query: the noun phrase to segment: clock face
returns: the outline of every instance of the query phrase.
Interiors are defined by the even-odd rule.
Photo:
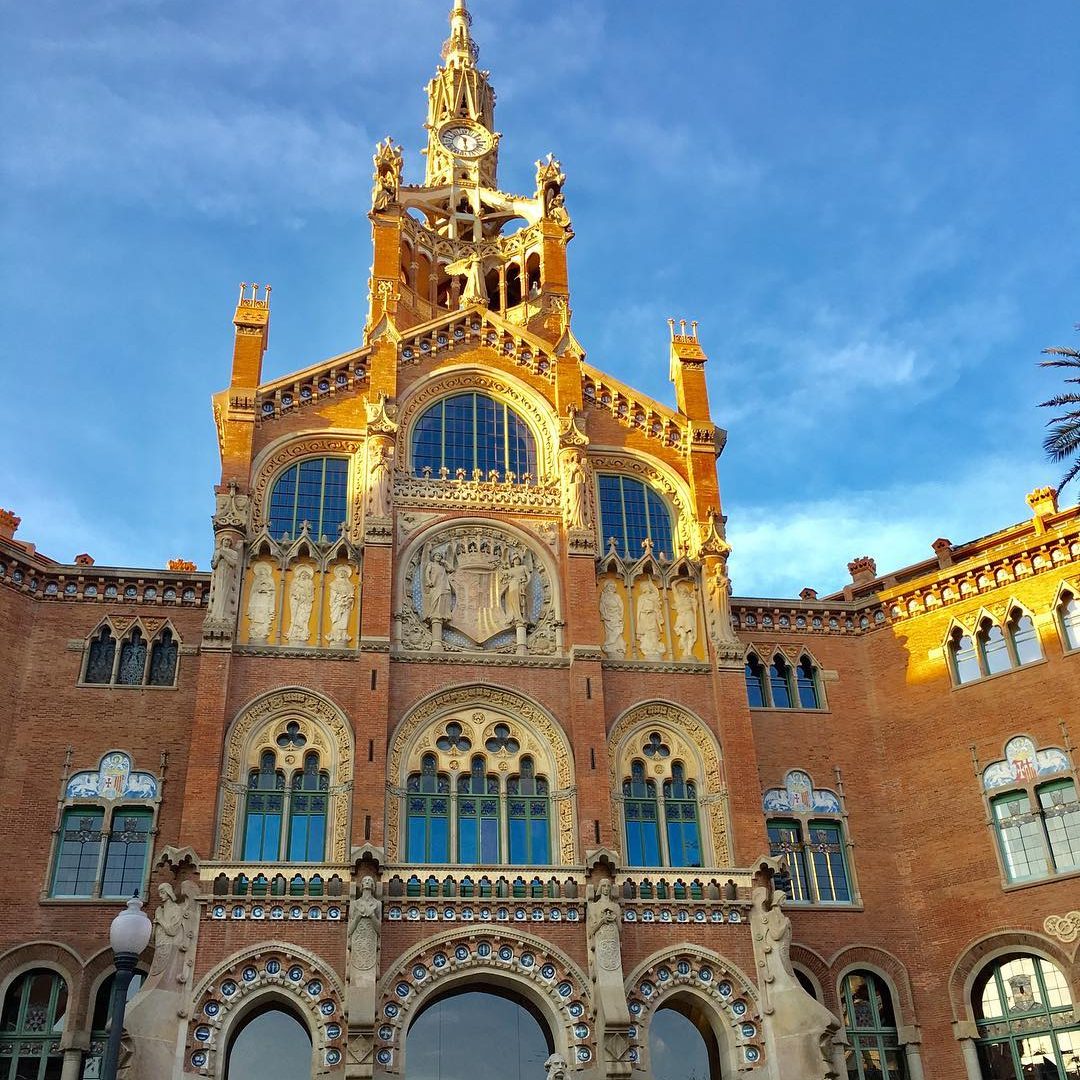
[[[455,156],[465,158],[477,158],[490,151],[492,139],[489,133],[481,127],[463,123],[456,123],[444,127],[439,134],[440,143]]]

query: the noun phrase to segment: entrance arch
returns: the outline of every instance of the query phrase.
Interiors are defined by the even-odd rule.
[[[307,1027],[292,1009],[278,1001],[261,1009],[252,1010],[236,1027],[230,1040],[226,1061],[225,1080],[247,1080],[252,1077],[258,1077],[262,1080],[293,1080],[311,1075],[313,1047],[311,1037]]]
[[[653,1013],[649,1025],[649,1062],[653,1080],[710,1080],[723,1076],[720,1050],[709,1016],[701,1003],[689,995],[676,992],[668,997]]]
[[[407,1034],[407,1080],[526,1080],[544,1075],[544,1064],[554,1049],[554,1042],[544,1016],[528,998],[506,987],[491,983],[470,981],[429,999],[414,1017]],[[487,1053],[477,1053],[477,1047],[489,1048]]]

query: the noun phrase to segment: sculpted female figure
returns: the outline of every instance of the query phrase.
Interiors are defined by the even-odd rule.
[[[626,651],[626,642],[624,636],[625,606],[614,582],[608,579],[602,588],[599,603],[599,610],[605,633],[605,638],[602,648],[605,655],[615,658],[624,658]]]
[[[310,621],[314,600],[314,577],[312,569],[308,566],[301,564],[294,572],[289,594],[290,604],[290,625],[288,636],[290,642],[296,644],[306,644],[310,636]]]
[[[329,603],[331,630],[328,640],[333,644],[347,644],[349,640],[349,621],[355,602],[355,593],[351,579],[349,567],[340,565],[334,568],[334,577],[329,589]]]
[[[645,578],[640,589],[636,610],[636,627],[639,650],[645,659],[660,660],[666,651],[664,642],[663,607],[659,590],[651,578]]]
[[[264,562],[256,562],[253,567],[253,578],[250,590],[247,609],[250,635],[253,639],[266,640],[269,636],[276,609],[276,590],[270,566]]]
[[[233,538],[228,535],[223,535],[211,559],[212,569],[208,607],[208,620],[215,623],[226,624],[230,623],[235,612],[234,589],[240,562],[240,551],[235,547]]]

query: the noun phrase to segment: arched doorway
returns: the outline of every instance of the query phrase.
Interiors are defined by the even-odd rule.
[[[676,997],[666,1002],[656,1010],[649,1023],[649,1063],[653,1080],[721,1080],[720,1054],[716,1039],[705,1013],[695,1002]]]
[[[225,1076],[227,1080],[308,1080],[312,1070],[312,1044],[310,1034],[306,1026],[291,1010],[276,1005],[252,1013],[243,1020],[230,1041]]]
[[[407,1035],[405,1060],[406,1080],[533,1080],[544,1077],[544,1064],[554,1045],[543,1019],[532,1003],[508,990],[477,989],[473,986],[441,995],[423,1008],[411,1025]]]

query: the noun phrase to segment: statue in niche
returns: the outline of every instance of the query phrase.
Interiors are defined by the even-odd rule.
[[[516,625],[525,624],[529,621],[529,586],[531,579],[531,571],[523,561],[521,555],[516,552],[510,558],[510,565],[500,570],[500,600],[507,615]]]
[[[349,623],[355,602],[355,592],[351,578],[350,568],[345,565],[339,565],[334,568],[332,581],[329,587],[329,609],[331,628],[328,640],[331,644],[349,644]]]
[[[696,593],[693,585],[688,582],[677,582],[673,588],[675,617],[673,629],[681,658],[692,658],[698,631]]]
[[[220,539],[211,560],[211,578],[207,617],[209,622],[223,627],[231,625],[235,617],[236,589],[240,559],[240,551],[236,546],[232,536],[225,534]]]
[[[290,626],[287,639],[293,644],[307,644],[310,636],[310,621],[314,600],[314,575],[310,566],[302,564],[294,571],[289,591],[290,613]]]
[[[565,486],[565,516],[567,529],[586,529],[586,488],[587,478],[583,462],[579,456],[575,455],[567,463],[564,474]]]
[[[381,930],[382,902],[374,896],[374,877],[364,876],[359,895],[351,902],[350,909],[348,937],[349,943],[349,963],[350,983],[357,984],[360,980],[355,975],[375,971]]]
[[[600,615],[605,631],[605,638],[602,648],[605,655],[615,658],[624,658],[626,653],[626,643],[624,635],[625,617],[625,605],[614,581],[608,579],[601,589],[599,604]]]
[[[425,562],[423,572],[423,619],[428,622],[446,622],[450,618],[452,603],[452,589],[449,569],[446,564],[445,555],[440,548],[431,553]]]
[[[621,907],[611,895],[611,882],[605,878],[591,893],[588,899],[586,920],[591,972],[595,990],[596,1005],[605,1025],[612,1026],[629,1023],[629,1019],[622,967],[620,933]]]
[[[660,593],[652,578],[646,577],[643,581],[638,595],[636,607],[636,631],[639,650],[644,659],[657,660],[661,659],[666,651],[664,640],[664,625],[663,606]]]
[[[739,640],[732,626],[730,600],[731,582],[726,570],[726,561],[719,561],[712,572],[706,578],[709,602],[709,635],[714,644],[719,645],[724,643],[740,647]]]
[[[371,445],[368,482],[368,490],[367,513],[373,518],[388,518],[391,513],[392,480],[390,462],[393,456],[393,448],[377,442]]]
[[[268,640],[276,608],[276,588],[270,565],[265,562],[258,562],[253,565],[253,577],[250,589],[247,608],[250,637],[257,640]]]

